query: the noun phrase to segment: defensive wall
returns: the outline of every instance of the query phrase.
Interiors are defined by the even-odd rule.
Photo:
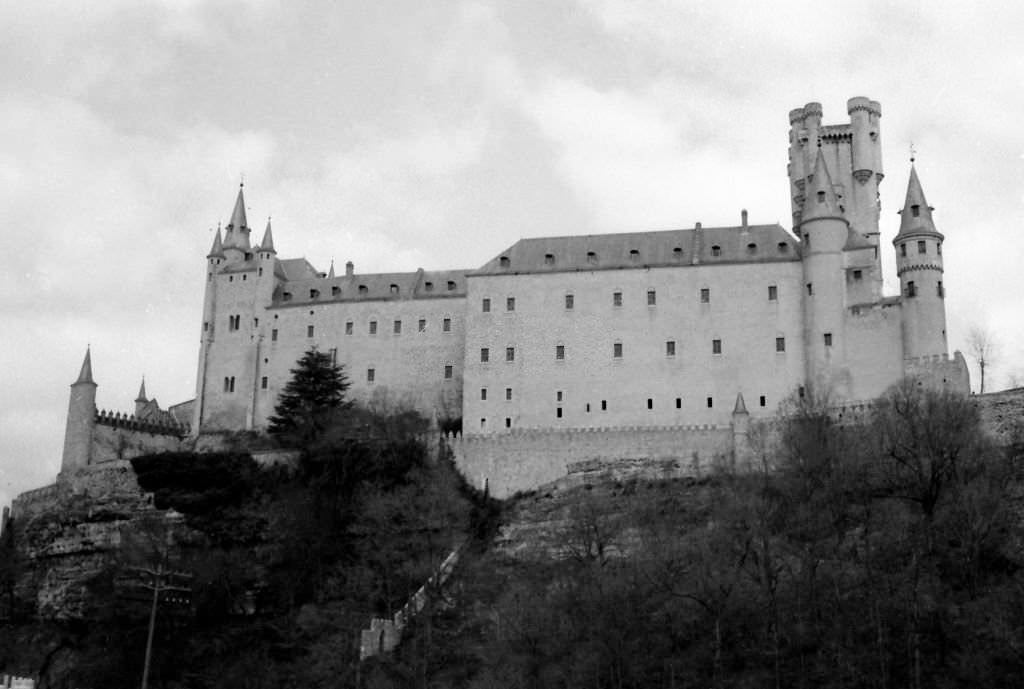
[[[970,390],[969,370],[961,352],[956,351],[952,357],[945,354],[906,358],[904,362],[904,376],[920,379],[933,387],[958,391],[969,394]]]

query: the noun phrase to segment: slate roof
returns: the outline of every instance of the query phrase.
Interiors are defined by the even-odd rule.
[[[643,232],[532,238],[522,239],[469,275],[471,276],[528,273],[582,271],[705,264],[758,263],[800,260],[799,241],[777,224]]]
[[[421,269],[415,272],[360,274],[290,280],[279,286],[273,297],[273,306],[288,306],[302,304],[359,301],[446,298],[466,297],[466,270],[426,271]]]

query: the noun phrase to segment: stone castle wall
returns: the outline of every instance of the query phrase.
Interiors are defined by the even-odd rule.
[[[478,488],[486,487],[491,495],[500,499],[564,478],[572,473],[580,474],[602,463],[642,460],[647,463],[670,463],[673,475],[699,474],[702,467],[709,467],[718,462],[731,460],[734,449],[734,429],[728,425],[689,426],[558,429],[513,429],[509,432],[484,435],[449,434],[444,438],[453,455],[456,465],[470,483]]]
[[[141,424],[135,425],[126,420],[122,423],[106,423],[102,418],[94,425],[89,460],[91,465],[129,459],[147,454],[178,451],[183,449],[183,440],[181,435],[169,432],[165,429]]]
[[[924,379],[929,384],[935,387],[953,390],[966,394],[970,394],[970,383],[969,370],[961,352],[956,351],[952,357],[945,355],[937,355],[908,358],[904,360],[904,372],[906,376]]]

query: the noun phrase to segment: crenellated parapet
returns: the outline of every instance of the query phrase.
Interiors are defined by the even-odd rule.
[[[164,421],[145,419],[141,419],[133,414],[122,413],[105,410],[97,410],[95,417],[95,423],[117,429],[122,429],[157,435],[166,435],[181,438],[187,436],[190,432],[190,425],[186,423],[178,423],[171,421]]]

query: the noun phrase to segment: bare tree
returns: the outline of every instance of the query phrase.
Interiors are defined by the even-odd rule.
[[[985,392],[985,374],[986,368],[994,364],[998,355],[998,346],[993,332],[988,327],[974,326],[970,330],[967,336],[967,344],[969,355],[975,359],[980,369],[980,394]]]

